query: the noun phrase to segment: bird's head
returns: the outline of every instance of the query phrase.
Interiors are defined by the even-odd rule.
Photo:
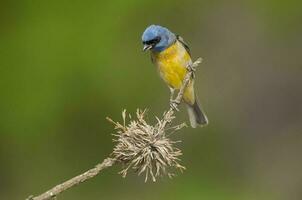
[[[164,50],[169,47],[169,46],[175,42],[176,38],[175,34],[174,34],[166,28],[158,25],[152,25],[148,27],[147,27],[142,36],[142,41],[144,46],[143,49],[145,51],[150,50],[158,52],[160,52]]]

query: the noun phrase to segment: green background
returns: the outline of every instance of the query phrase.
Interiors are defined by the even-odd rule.
[[[196,90],[210,121],[209,127],[195,129],[187,128],[180,130],[173,138],[183,140],[179,147],[183,150],[182,163],[188,168],[185,172],[172,179],[165,177],[154,183],[144,183],[144,179],[131,172],[125,180],[119,175],[120,165],[106,170],[99,176],[60,195],[58,199],[133,199],[244,200],[297,200],[302,198],[302,157],[302,57],[302,2],[293,0],[239,1],[209,1],[122,0],[102,1],[34,0],[0,1],[0,199],[23,199],[30,195],[43,192],[53,186],[90,168],[110,154],[114,145],[112,141],[113,126],[105,120],[106,115],[115,120],[121,120],[121,111],[125,108],[132,114],[139,108],[149,108],[149,120],[154,121],[153,116],[159,116],[168,106],[169,90],[160,78],[148,55],[142,52],[141,34],[149,24],[160,24],[183,36],[190,45],[194,60],[200,56],[205,60],[196,73]],[[188,121],[184,106],[177,114],[177,122]]]

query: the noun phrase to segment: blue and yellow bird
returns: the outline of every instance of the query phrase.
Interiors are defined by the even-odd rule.
[[[151,59],[153,63],[157,66],[161,77],[168,85],[170,89],[171,93],[171,99],[173,98],[173,94],[175,90],[179,90],[181,86],[188,69],[188,66],[192,64],[192,62],[189,47],[180,36],[176,35],[170,31],[166,28],[158,25],[152,25],[147,27],[142,36],[143,48],[144,51],[151,50]],[[198,125],[202,126],[208,124],[208,120],[197,101],[196,96],[194,90],[194,81],[192,78],[189,83],[184,92],[183,100],[187,105],[190,122],[191,125],[194,129]]]

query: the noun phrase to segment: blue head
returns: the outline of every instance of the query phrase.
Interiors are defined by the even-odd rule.
[[[143,51],[150,50],[160,52],[164,50],[174,43],[176,39],[176,38],[175,34],[174,34],[166,28],[158,25],[152,25],[148,27],[147,27],[142,36],[142,41],[144,45]]]

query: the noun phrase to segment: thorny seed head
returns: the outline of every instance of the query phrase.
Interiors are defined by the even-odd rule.
[[[145,173],[145,182],[147,181],[149,176],[155,182],[157,177],[163,175],[167,175],[171,178],[174,174],[168,171],[173,168],[182,171],[186,168],[179,164],[179,157],[183,154],[178,148],[174,147],[174,144],[181,141],[172,141],[168,136],[167,132],[171,133],[184,127],[185,123],[174,127],[167,128],[163,125],[163,121],[157,118],[157,123],[153,126],[147,123],[144,118],[146,110],[142,111],[138,109],[136,113],[136,119],[131,119],[131,115],[129,115],[130,122],[126,125],[126,111],[124,110],[122,114],[123,120],[123,125],[108,118],[107,119],[114,124],[117,131],[114,135],[116,137],[115,141],[116,145],[112,153],[114,157],[124,165],[123,170],[119,173],[125,178],[129,169],[135,170],[139,175]],[[175,117],[170,115],[171,119],[165,119],[170,121]]]

